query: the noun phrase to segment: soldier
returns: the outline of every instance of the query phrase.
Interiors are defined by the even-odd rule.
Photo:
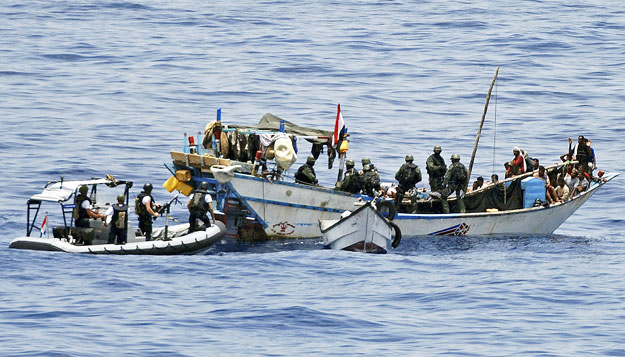
[[[399,182],[396,192],[395,199],[395,206],[399,211],[405,192],[414,187],[419,182],[422,180],[422,176],[419,167],[413,163],[414,159],[412,155],[408,154],[405,158],[406,163],[402,165],[395,175],[395,179]]]
[[[376,167],[372,164],[370,158],[366,157],[361,160],[361,161],[363,168],[359,173],[362,177],[364,174],[364,166],[366,165],[370,165],[371,170],[377,173],[378,173],[378,171]]]
[[[433,150],[434,154],[429,156],[426,162],[426,169],[429,176],[429,184],[432,191],[438,191],[440,192],[443,188],[442,184],[444,176],[447,170],[446,164],[444,160],[440,154],[442,150],[440,145],[436,145]]]
[[[138,216],[139,222],[139,227],[144,236],[146,241],[152,240],[152,220],[160,215],[156,211],[160,206],[156,204],[151,194],[153,187],[151,183],[146,183],[143,187],[143,191],[139,194],[135,200],[135,212]]]
[[[188,232],[191,233],[198,230],[197,219],[199,219],[204,223],[206,228],[211,226],[210,220],[206,214],[210,211],[213,223],[215,220],[212,204],[212,198],[208,191],[208,184],[206,181],[202,181],[198,189],[195,190],[187,205],[190,213],[189,220],[190,227]]]
[[[378,193],[381,190],[380,185],[380,181],[378,172],[372,170],[371,165],[365,164],[363,168],[364,173],[362,178],[363,186],[363,193],[374,198],[377,190]]]
[[[315,172],[313,167],[316,161],[314,156],[308,156],[306,163],[300,167],[295,175],[295,178],[297,182],[306,184],[315,185],[318,183]]]
[[[76,227],[85,228],[89,228],[90,224],[89,219],[91,218],[96,219],[101,218],[105,218],[105,216],[93,211],[91,206],[92,202],[87,196],[88,190],[89,190],[87,185],[81,185],[79,188],[79,194],[75,198],[75,206],[73,215],[74,217]]]
[[[464,165],[460,161],[460,157],[458,154],[454,154],[450,157],[452,163],[445,174],[443,182],[443,189],[441,193],[441,202],[443,209],[443,213],[449,213],[449,207],[447,199],[451,193],[455,191],[459,212],[464,213],[466,212],[463,199],[465,190],[468,183],[468,174]]]
[[[355,194],[360,192],[362,184],[362,179],[358,171],[354,168],[355,164],[353,160],[349,159],[346,162],[347,171],[345,172],[345,176],[341,184],[340,189],[342,191],[353,193]]]
[[[126,198],[123,194],[117,195],[117,203],[112,205],[107,211],[106,215],[111,217],[110,225],[111,224],[108,242],[108,244],[112,244],[116,242],[119,244],[125,244],[127,241],[127,219],[128,207],[125,203]]]

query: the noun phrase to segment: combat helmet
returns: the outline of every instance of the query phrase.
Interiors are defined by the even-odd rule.
[[[200,191],[201,190],[205,190],[204,191],[208,190],[209,187],[208,182],[204,181],[202,181],[199,186]]]
[[[369,164],[370,166],[371,162],[370,158],[366,157],[364,158],[361,160],[363,166]]]
[[[405,156],[405,160],[406,162],[410,162],[414,161],[413,155],[409,154]]]
[[[308,156],[306,163],[309,164],[314,164],[316,162],[316,158],[315,160],[314,156],[310,155],[311,156]]]
[[[460,159],[460,155],[456,153],[455,153],[451,155],[451,159],[452,161],[456,160],[459,161]]]
[[[437,152],[438,150],[439,154],[442,150],[442,149],[440,145],[435,145],[433,149],[434,152]]]
[[[88,186],[83,184],[84,185],[80,185],[78,191],[79,189],[79,191],[82,195],[86,195],[88,192]]]
[[[125,195],[123,194],[119,194],[117,197],[117,201],[120,202],[125,202]]]
[[[148,182],[149,183],[145,183],[143,187],[144,192],[148,193],[148,194],[152,191],[153,187],[153,185],[152,184]]]
[[[355,166],[355,164],[353,160],[349,159],[346,162],[346,166],[347,168],[351,168]]]

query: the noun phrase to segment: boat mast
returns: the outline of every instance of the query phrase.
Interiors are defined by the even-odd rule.
[[[470,162],[467,175],[467,178],[470,179],[476,153],[481,133],[488,107],[489,102],[491,95],[492,90],[498,75],[499,66],[497,66],[495,73],[490,85],[483,112],[481,119],[481,121],[475,141],[471,159]]]

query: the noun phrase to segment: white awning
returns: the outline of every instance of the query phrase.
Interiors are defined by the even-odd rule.
[[[81,180],[73,181],[69,181],[57,182],[46,187],[41,193],[31,196],[31,200],[47,201],[54,202],[60,202],[67,201],[80,185],[104,184],[114,182],[108,179],[104,178],[102,179]]]

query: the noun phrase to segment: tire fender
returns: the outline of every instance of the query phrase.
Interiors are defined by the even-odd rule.
[[[395,232],[395,237],[392,242],[392,247],[395,248],[400,244],[401,238],[401,231],[399,227],[394,223],[393,222],[389,222],[389,223]]]
[[[377,202],[376,207],[377,210],[382,213],[383,212],[388,212],[388,217],[385,218],[389,221],[392,221],[395,217],[397,213],[397,209],[392,201],[384,200],[380,200],[382,201]]]

